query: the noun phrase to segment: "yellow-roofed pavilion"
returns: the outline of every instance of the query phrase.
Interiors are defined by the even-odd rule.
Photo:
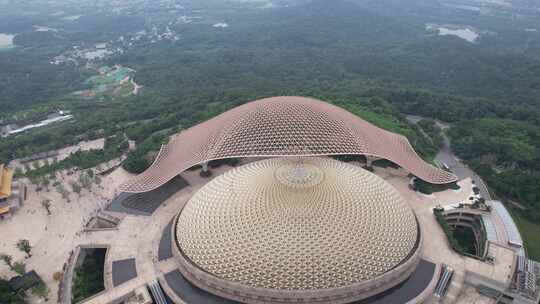
[[[8,198],[11,194],[12,185],[13,171],[5,167],[4,164],[0,164],[0,200]]]

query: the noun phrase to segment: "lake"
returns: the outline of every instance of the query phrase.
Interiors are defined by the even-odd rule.
[[[449,35],[456,36],[467,41],[472,43],[476,41],[479,36],[480,35],[476,32],[468,28],[456,29],[452,29],[443,27],[439,27],[438,29],[439,33],[440,36],[444,36]]]
[[[72,16],[67,16],[60,19],[68,21],[73,21],[77,20],[84,15],[70,15]]]
[[[0,49],[14,48],[13,40],[13,37],[14,39],[15,35],[0,33]]]
[[[449,35],[458,37],[472,43],[476,42],[480,35],[478,32],[471,28],[466,26],[445,25],[431,24],[426,24],[426,30],[428,31],[437,33],[437,35],[441,36],[445,36]]]
[[[212,25],[214,26],[212,27],[219,28],[225,28],[229,26],[227,23],[217,23]]]
[[[46,32],[50,31],[54,32],[58,32],[58,29],[53,28],[45,26],[34,25],[34,28],[36,32]]]

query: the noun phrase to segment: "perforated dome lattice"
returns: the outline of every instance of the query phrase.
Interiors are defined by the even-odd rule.
[[[310,158],[302,161],[306,171],[298,173],[293,170],[302,170],[294,160],[281,158],[265,160],[245,165],[217,177],[198,191],[186,205],[179,216],[176,229],[178,245],[187,258],[200,268],[217,277],[255,287],[288,290],[308,290],[340,287],[373,279],[401,264],[413,252],[418,237],[417,224],[413,213],[397,191],[381,178],[359,167],[325,158]],[[300,177],[291,184],[279,179],[289,174]]]
[[[236,157],[246,157],[321,156],[347,154],[372,156],[390,160],[423,180],[436,184],[443,184],[457,181],[457,176],[433,166],[421,160],[405,137],[379,128],[336,106],[315,99],[300,97],[284,96],[264,99],[248,103],[232,109],[205,122],[195,126],[173,136],[168,144],[163,146],[157,158],[149,169],[121,186],[121,190],[127,192],[145,192],[158,188],[183,171],[195,165],[211,160]]]

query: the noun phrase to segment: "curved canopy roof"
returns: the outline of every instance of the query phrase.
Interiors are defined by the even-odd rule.
[[[380,177],[360,167],[327,158],[310,158],[300,159],[274,158],[251,163],[231,170],[217,177],[202,188],[191,198],[179,215],[176,228],[176,239],[182,252],[193,264],[216,277],[251,287],[279,290],[314,290],[344,287],[373,280],[407,262],[418,248],[418,226],[413,212],[398,192]]]
[[[327,155],[367,155],[387,159],[399,165],[423,180],[436,184],[443,184],[457,181],[457,176],[432,166],[421,159],[404,136],[398,135],[379,128],[345,110],[333,105],[311,98],[283,96],[263,99],[242,105],[173,136],[168,144],[163,146],[153,165],[143,173],[121,186],[121,190],[128,192],[144,192],[152,190],[164,184],[178,174],[193,166],[210,160],[239,157],[320,156]]]

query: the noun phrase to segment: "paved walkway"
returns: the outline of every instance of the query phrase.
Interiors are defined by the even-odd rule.
[[[84,302],[85,304],[104,303],[112,299],[126,295],[126,290],[133,290],[161,277],[166,273],[177,268],[168,255],[166,245],[162,240],[163,232],[172,224],[172,220],[196,191],[210,180],[200,177],[197,171],[186,171],[181,176],[190,184],[173,195],[154,210],[152,214],[139,215],[131,213],[127,214],[113,213],[124,218],[113,232],[109,230],[89,232],[79,241],[79,245],[102,244],[110,245],[105,267],[106,292],[98,295]],[[136,276],[122,276],[130,278],[117,284],[114,277],[115,273],[113,264],[125,260],[135,260]],[[214,169],[213,178],[232,168],[227,166]]]
[[[437,196],[425,196],[409,190],[407,181],[399,177],[388,177],[386,180],[392,184],[402,195],[411,206],[416,214],[424,235],[423,242],[423,257],[427,260],[439,264],[445,264],[450,266],[455,272],[455,276],[448,288],[447,292],[447,296],[443,298],[443,303],[451,303],[468,304],[468,302],[463,302],[460,297],[465,286],[464,282],[466,270],[474,270],[484,274],[487,278],[495,275],[499,277],[504,277],[508,275],[497,270],[508,270],[508,265],[512,262],[507,260],[508,252],[502,248],[494,254],[500,254],[499,262],[494,265],[490,265],[471,258],[464,257],[458,254],[450,248],[446,236],[432,213],[432,209],[439,204],[445,205],[452,202],[442,201],[436,197],[451,199],[456,194],[466,197],[470,195],[465,192],[461,193],[456,193],[451,190],[446,190],[444,194],[439,193]]]

